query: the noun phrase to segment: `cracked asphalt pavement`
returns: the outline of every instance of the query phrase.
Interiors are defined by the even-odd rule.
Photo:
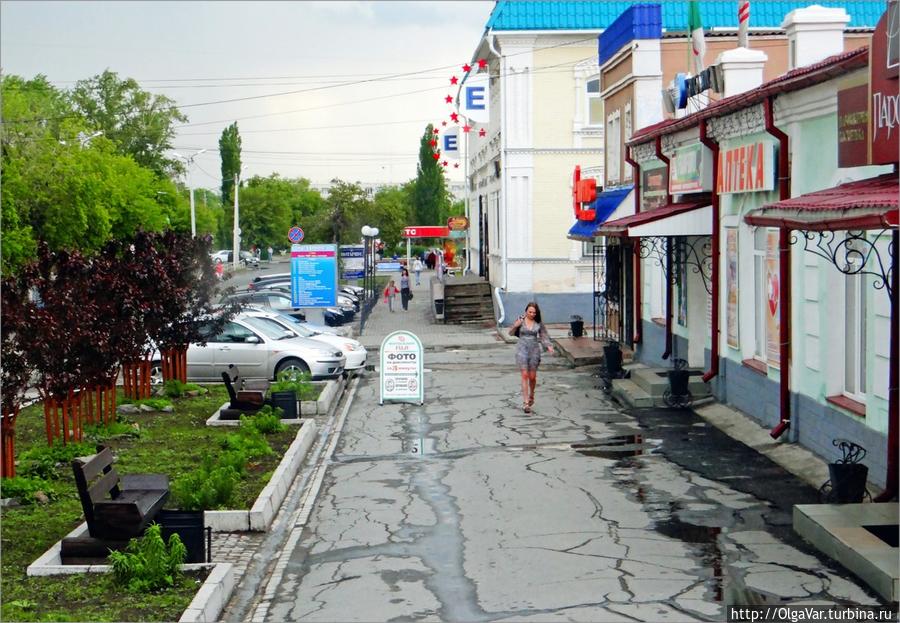
[[[533,414],[523,413],[512,346],[500,345],[494,348],[426,353],[425,405],[378,403],[378,375],[372,371],[362,378],[346,416],[309,519],[288,542],[287,564],[270,575],[259,589],[269,594],[253,621],[649,621],[724,620],[726,604],[877,604],[882,603],[852,576],[803,544],[790,530],[790,507],[816,492],[774,464],[688,412],[649,411],[630,415],[604,396],[590,370],[568,370],[549,357],[541,368]]]

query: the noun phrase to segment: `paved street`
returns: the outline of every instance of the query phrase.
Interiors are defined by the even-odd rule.
[[[395,620],[497,621],[512,620],[723,620],[726,603],[878,603],[855,579],[813,554],[790,531],[790,505],[815,492],[775,465],[691,414],[648,413],[637,421],[603,396],[588,369],[571,370],[549,357],[540,371],[534,414],[522,413],[512,346],[492,339],[483,329],[426,325],[424,285],[410,312],[389,314],[379,302],[367,327],[368,339],[398,323],[422,335],[427,349],[429,331],[474,346],[426,352],[426,405],[378,404],[377,374],[369,372],[359,383],[339,427],[332,454],[322,453],[323,478],[314,505],[298,508],[285,523],[291,527],[280,550],[269,553],[276,560],[256,590],[247,577],[238,591],[256,596],[245,608],[226,611],[225,620],[285,621],[380,621]],[[749,486],[744,480],[758,477],[774,486]]]

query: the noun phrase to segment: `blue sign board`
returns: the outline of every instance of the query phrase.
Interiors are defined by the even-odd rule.
[[[365,249],[364,245],[342,245],[340,248],[340,253],[343,279],[360,279],[364,278],[365,258]]]
[[[294,244],[291,248],[291,295],[292,307],[334,307],[337,301],[337,284],[338,280],[337,245],[310,245]]]
[[[402,266],[400,262],[379,262],[376,266],[376,272],[400,272]]]

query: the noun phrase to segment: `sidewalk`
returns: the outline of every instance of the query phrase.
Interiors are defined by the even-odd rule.
[[[503,344],[493,326],[484,328],[470,325],[459,325],[438,323],[434,321],[431,305],[430,282],[435,275],[434,271],[422,271],[420,285],[415,286],[415,274],[410,275],[411,287],[414,297],[409,303],[409,311],[403,311],[399,294],[395,297],[393,313],[389,310],[380,291],[376,303],[365,324],[363,331],[357,338],[370,352],[378,352],[381,342],[390,332],[400,330],[410,331],[419,337],[426,350],[461,348],[484,348]],[[399,289],[400,272],[389,275],[395,281]]]

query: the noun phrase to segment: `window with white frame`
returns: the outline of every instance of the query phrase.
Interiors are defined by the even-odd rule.
[[[866,280],[863,274],[850,274],[845,277],[844,328],[844,343],[845,344],[843,394],[860,402],[865,402],[866,386]]]
[[[753,259],[754,281],[754,303],[753,307],[755,331],[754,358],[765,361],[767,352],[766,337],[768,296],[767,292],[766,269],[767,241],[768,232],[766,228],[758,227],[754,234]]]
[[[621,138],[620,111],[617,110],[608,116],[605,134],[605,145],[607,173],[606,178],[608,183],[612,184],[620,182],[621,152],[622,143]]]
[[[603,122],[603,104],[600,95],[600,82],[599,77],[590,79],[586,82],[587,114],[587,125],[592,126],[602,126]]]

